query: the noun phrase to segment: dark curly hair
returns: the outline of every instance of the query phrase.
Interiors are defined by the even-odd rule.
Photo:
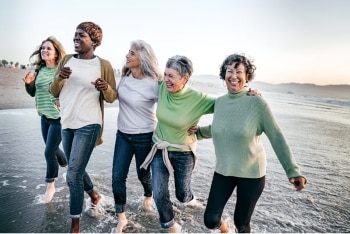
[[[93,47],[95,48],[100,45],[101,45],[103,35],[102,30],[99,25],[96,24],[92,22],[81,22],[76,28],[76,29],[80,29],[87,33],[93,42],[94,43]]]
[[[233,67],[237,68],[242,63],[245,68],[245,69],[247,76],[248,82],[252,81],[253,80],[255,76],[255,72],[256,68],[248,58],[243,54],[231,54],[225,59],[220,67],[220,74],[219,72],[220,79],[221,79],[225,80],[225,76],[226,72],[228,66],[233,64],[234,62],[235,64],[235,66]]]

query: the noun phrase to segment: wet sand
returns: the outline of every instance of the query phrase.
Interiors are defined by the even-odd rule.
[[[262,138],[267,153],[268,167],[266,187],[258,203],[252,218],[252,227],[255,232],[323,232],[350,232],[350,177],[349,168],[350,164],[349,151],[350,111],[348,106],[339,106],[318,100],[264,92],[263,95],[268,99],[277,118],[295,154],[296,159],[309,181],[305,190],[298,194],[289,183],[282,168],[265,137]],[[0,106],[0,200],[0,233],[38,232],[43,233],[68,233],[70,224],[69,213],[69,192],[63,176],[66,169],[60,168],[59,176],[56,183],[56,193],[51,203],[47,204],[41,203],[46,186],[44,179],[46,166],[43,154],[44,146],[40,131],[40,119],[34,108],[34,98],[26,94],[22,79],[28,70],[4,70],[0,68],[1,93]],[[83,233],[110,233],[117,222],[114,209],[111,187],[111,172],[118,110],[116,106],[107,106],[104,136],[104,144],[95,149],[87,168],[98,191],[104,195],[104,212],[100,218],[92,218],[83,213],[81,227]],[[201,206],[191,209],[178,202],[174,196],[173,181],[169,186],[175,209],[176,219],[183,227],[183,231],[189,233],[212,233],[203,225],[203,216],[215,162],[215,157],[211,139],[198,142],[199,163],[193,175],[192,186]],[[141,233],[158,233],[167,231],[160,228],[157,213],[147,215],[141,211],[142,191],[132,162],[127,182],[128,190],[127,214],[129,222],[125,232]],[[223,217],[231,226],[236,196],[233,194],[224,211]],[[204,92],[221,93],[225,89],[194,82],[190,84]],[[210,123],[210,117],[204,117],[202,124]]]

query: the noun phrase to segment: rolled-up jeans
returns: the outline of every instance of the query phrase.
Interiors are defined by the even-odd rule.
[[[140,168],[152,146],[152,138],[153,132],[137,134],[127,134],[122,132],[118,130],[116,135],[116,139],[114,153],[112,175],[112,187],[114,196],[116,213],[120,213],[125,212],[125,208],[127,196],[126,189],[126,181],[129,170],[130,165],[133,157],[135,155],[136,170],[137,172],[138,178],[141,183],[143,187],[144,192],[144,196],[148,197],[152,197],[151,173],[149,168],[146,170]]]
[[[152,178],[152,186],[153,190],[154,198],[157,208],[159,215],[160,223],[162,228],[169,228],[175,223],[174,218],[174,212],[170,196],[168,185],[170,173],[169,172],[163,161],[162,154],[162,150],[157,150],[155,155],[151,164]],[[194,156],[191,151],[185,152],[169,151],[168,153],[170,161],[172,165],[174,170],[174,174],[175,190],[176,198],[181,202],[187,202],[191,201],[194,197],[191,188],[191,178],[194,165]]]
[[[96,140],[99,135],[101,127],[99,124],[91,124],[78,129],[62,129],[62,142],[65,153],[68,160],[67,183],[69,187],[70,193],[70,218],[79,218],[82,212],[84,199],[84,191],[88,193],[93,191],[93,184],[88,174],[85,170],[93,150],[95,146]]]
[[[67,160],[65,155],[59,147],[62,139],[61,134],[61,127],[60,118],[56,119],[51,119],[41,115],[41,131],[43,139],[45,143],[45,151],[44,151],[46,162],[46,173],[45,182],[49,183],[53,182],[58,176],[58,171],[59,167],[58,164],[63,167],[67,165]]]

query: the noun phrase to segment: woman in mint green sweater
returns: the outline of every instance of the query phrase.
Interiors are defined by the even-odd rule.
[[[290,181],[295,187],[297,191],[301,191],[306,183],[306,179],[301,173],[288,144],[279,127],[266,101],[259,96],[248,97],[246,84],[254,78],[255,67],[245,56],[234,54],[226,58],[220,68],[220,78],[225,80],[228,91],[226,95],[220,97],[216,100],[213,121],[211,125],[204,127],[195,127],[191,129],[192,133],[196,132],[198,139],[212,137],[215,148],[216,158],[216,166],[205,212],[204,217],[204,222],[207,227],[213,229],[217,228],[222,232],[228,232],[228,225],[221,220],[223,210],[233,191],[237,186],[237,200],[234,215],[234,222],[238,232],[251,232],[250,221],[256,204],[264,188],[266,169],[266,158],[264,149],[260,139],[260,134],[265,133],[269,140]]]

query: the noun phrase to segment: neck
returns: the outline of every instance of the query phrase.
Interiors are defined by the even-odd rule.
[[[95,58],[95,55],[92,53],[79,53],[77,56],[78,59],[91,59]]]
[[[131,69],[131,72],[134,78],[137,79],[143,79],[145,77],[141,71],[141,69]]]
[[[51,68],[55,68],[56,66],[56,62],[54,61],[46,61],[46,67]]]

